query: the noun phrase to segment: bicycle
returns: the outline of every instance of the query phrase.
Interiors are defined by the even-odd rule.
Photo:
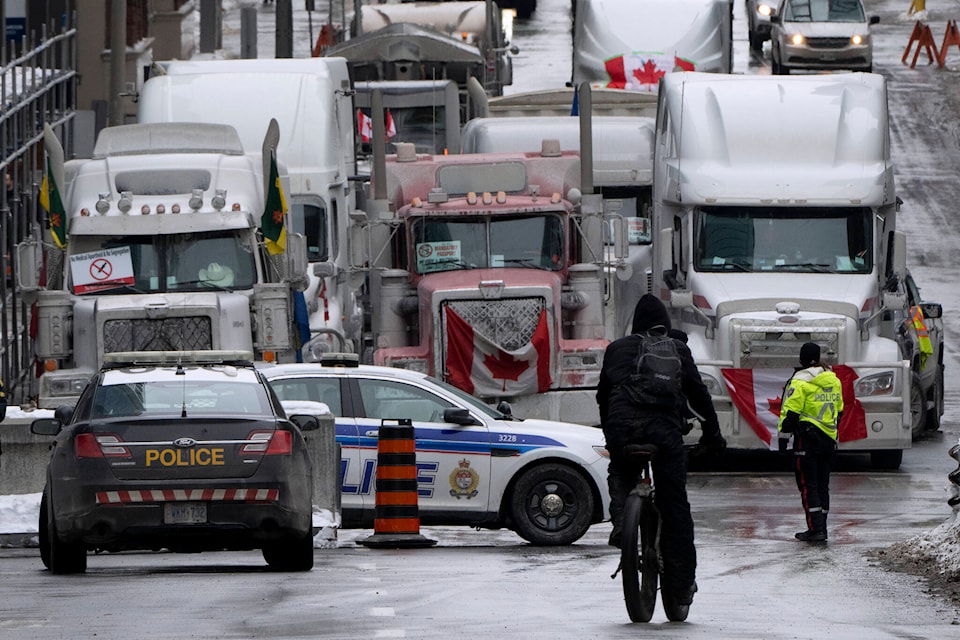
[[[621,573],[625,604],[632,622],[650,622],[655,608],[659,579],[663,574],[663,564],[660,550],[661,516],[655,504],[655,494],[651,462],[659,452],[657,446],[648,444],[631,444],[624,447],[624,453],[631,462],[641,466],[636,488],[632,489],[626,499],[623,516],[621,554],[620,564],[611,578]],[[685,621],[689,612],[689,604],[679,604],[672,590],[660,587],[660,594],[665,613],[669,621]]]

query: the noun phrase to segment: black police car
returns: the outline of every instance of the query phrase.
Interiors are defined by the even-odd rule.
[[[105,365],[83,391],[75,408],[60,407],[52,418],[34,420],[31,429],[34,434],[55,435],[39,516],[39,539],[42,562],[55,574],[85,572],[88,550],[169,550],[175,552],[260,549],[270,568],[305,572],[313,567],[312,470],[301,431],[319,427],[314,416],[286,416],[281,405],[245,352],[149,352],[109,354]]]

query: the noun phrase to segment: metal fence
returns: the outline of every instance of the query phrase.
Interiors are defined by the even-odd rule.
[[[3,333],[0,348],[0,374],[5,385],[9,403],[23,403],[35,396],[36,366],[31,337],[31,308],[33,301],[17,291],[16,245],[28,238],[49,238],[45,211],[40,207],[38,195],[45,168],[42,139],[44,122],[61,131],[67,157],[71,157],[70,143],[76,108],[77,59],[75,18],[69,15],[58,29],[43,27],[40,33],[27,34],[19,41],[5,41],[0,48],[0,149],[6,188],[0,192],[0,247],[0,269],[6,276],[0,280],[0,329]]]

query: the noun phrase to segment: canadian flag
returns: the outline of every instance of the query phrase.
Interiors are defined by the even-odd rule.
[[[361,137],[363,142],[370,142],[373,134],[372,129],[373,119],[358,109],[358,125],[357,123],[358,132]],[[386,138],[389,139],[397,135],[396,127],[389,109],[386,115]]]
[[[772,449],[777,449],[778,428],[783,388],[794,372],[790,369],[720,369],[734,405],[741,415],[758,437]],[[853,384],[858,376],[853,369],[844,365],[836,365],[831,368],[841,381],[844,406],[842,420],[838,429],[839,443],[866,438],[865,411],[855,396]]]
[[[695,64],[691,61],[675,56],[658,53],[634,52],[634,53],[618,56],[605,61],[605,68],[610,79],[606,88],[613,88],[637,91],[657,91],[660,78],[668,72],[676,70],[691,71],[695,70]]]
[[[358,129],[358,133],[361,137],[363,142],[369,142],[372,137],[372,118],[366,115],[360,110],[357,111],[358,123],[357,125]]]
[[[552,382],[550,374],[550,349],[546,310],[542,310],[535,330],[530,342],[522,348],[512,351],[503,350],[491,340],[476,331],[450,307],[445,308],[445,320],[447,343],[446,369],[448,382],[470,394],[481,396],[516,396],[548,391]]]

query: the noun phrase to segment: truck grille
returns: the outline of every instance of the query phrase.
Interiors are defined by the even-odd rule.
[[[140,318],[109,320],[105,322],[103,335],[105,352],[184,350],[209,350],[213,348],[211,324],[210,318],[205,316],[155,319]]]
[[[840,348],[839,342],[840,328],[824,325],[795,327],[792,331],[783,331],[782,325],[758,326],[754,324],[750,326],[740,326],[736,332],[734,360],[736,366],[742,368],[792,368],[798,365],[800,348],[804,342],[815,342],[821,346],[822,361],[827,364],[836,364]],[[734,327],[738,324],[735,320]]]
[[[544,299],[538,297],[491,300],[469,300],[447,301],[444,305],[450,308],[474,329],[504,350],[515,351],[530,343],[545,305]]]

